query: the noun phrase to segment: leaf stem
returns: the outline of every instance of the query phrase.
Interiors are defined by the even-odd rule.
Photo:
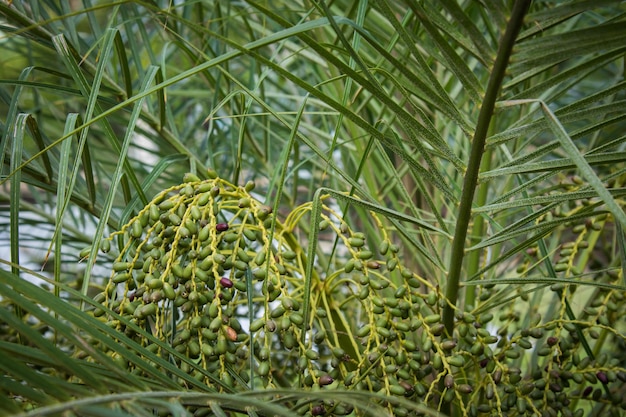
[[[443,322],[448,334],[452,335],[454,324],[454,307],[457,303],[462,266],[468,229],[471,218],[471,211],[487,135],[494,109],[515,40],[522,26],[524,17],[532,0],[516,0],[512,10],[512,14],[502,38],[480,111],[477,122],[466,173],[464,179],[458,217],[452,245],[451,258],[445,295],[449,302],[443,310]]]

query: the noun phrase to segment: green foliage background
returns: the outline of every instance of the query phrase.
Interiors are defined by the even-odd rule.
[[[20,415],[225,415],[228,410],[250,415],[283,415],[352,412],[356,415],[616,415],[623,413],[626,375],[624,250],[625,108],[626,7],[619,1],[241,1],[5,1],[0,2],[0,121],[1,125],[0,234],[2,241],[0,354],[2,409]],[[219,372],[171,345],[176,329],[164,339],[142,321],[111,325],[117,305],[98,305],[108,288],[115,259],[126,243],[147,235],[131,229],[159,193],[182,182],[187,171],[190,184],[210,183],[214,172],[230,184],[235,199],[251,197],[254,216],[260,207],[271,208],[273,222],[249,226],[266,238],[264,250],[292,272],[279,297],[297,298],[304,325],[295,317],[275,334],[263,329],[273,359],[270,377],[261,375],[249,323],[275,309],[266,280],[237,291],[232,316],[240,320],[246,365],[235,369],[221,359]],[[299,347],[284,347],[286,328],[298,335]],[[238,252],[214,237],[212,251]],[[411,314],[394,311],[397,300],[409,301]],[[319,329],[332,330],[316,348],[312,341]],[[333,362],[333,351],[351,352],[346,363]],[[282,264],[280,253],[294,251],[295,265]],[[349,372],[358,372],[359,383],[346,384]],[[279,363],[293,372],[277,376]],[[405,330],[398,322],[420,320]],[[322,219],[337,227],[319,230]],[[321,375],[332,376],[332,384],[320,383]],[[111,242],[112,252],[98,251]],[[248,195],[247,181],[257,185]]]

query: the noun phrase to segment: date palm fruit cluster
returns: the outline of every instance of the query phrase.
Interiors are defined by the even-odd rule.
[[[334,242],[332,254],[320,254],[309,277],[305,273],[308,262],[300,242],[308,237],[297,228],[313,210],[313,202],[298,207],[281,223],[268,208],[252,196],[253,182],[238,187],[212,174],[207,181],[188,173],[183,183],[162,192],[120,230],[101,243],[106,252],[115,242],[119,248],[107,285],[96,298],[103,306],[92,313],[156,354],[174,362],[207,384],[241,390],[251,387],[307,387],[318,389],[360,389],[387,395],[393,416],[411,415],[415,412],[393,404],[393,397],[405,397],[438,409],[443,402],[450,402],[465,415],[554,416],[581,415],[575,404],[611,403],[619,408],[626,378],[623,364],[602,355],[592,358],[581,346],[582,340],[598,333],[624,340],[609,324],[592,322],[573,323],[561,312],[542,321],[537,315],[529,322],[514,305],[495,319],[491,312],[457,312],[454,334],[447,335],[441,318],[446,301],[436,284],[405,267],[398,247],[376,213],[371,213],[372,224],[381,232],[372,248],[370,237],[353,230],[334,208],[330,197],[321,198],[319,223],[313,232]],[[303,405],[309,415],[348,415],[354,407],[330,401]],[[132,329],[131,324],[142,327],[211,374],[212,379]],[[520,358],[530,351],[536,352],[529,365]],[[622,295],[616,291],[607,291],[608,298]]]

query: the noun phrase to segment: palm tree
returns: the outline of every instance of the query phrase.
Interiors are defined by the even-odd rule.
[[[411,1],[259,2],[177,1],[59,2],[45,1],[1,2],[3,54],[0,81],[2,120],[1,234],[2,239],[0,362],[4,412],[21,415],[332,415],[622,415],[626,379],[624,250],[624,60],[626,28],[623,4],[618,1],[511,2]]]

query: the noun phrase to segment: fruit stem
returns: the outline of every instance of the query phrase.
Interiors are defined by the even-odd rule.
[[[486,225],[485,219],[481,216],[477,216],[474,220],[470,238],[470,246],[479,243],[485,231]],[[483,254],[483,250],[476,250],[468,253],[467,270],[466,276],[473,277],[480,268],[481,255]],[[471,311],[475,306],[476,290],[476,286],[468,286],[465,291],[464,307],[465,311]],[[478,206],[482,206],[486,203],[488,194],[488,183],[484,182],[477,187],[475,199]],[[480,168],[480,172],[488,171],[491,167],[491,162],[493,150],[492,148],[485,150]],[[493,130],[493,123],[491,127]]]
[[[448,334],[452,336],[454,325],[454,312],[457,301],[467,234],[471,216],[472,205],[475,192],[487,135],[492,118],[494,109],[515,40],[522,26],[524,17],[532,0],[516,0],[505,32],[502,37],[477,121],[475,133],[473,139],[466,173],[464,179],[458,217],[453,240],[448,277],[446,285],[446,296],[449,302],[443,310],[443,322]]]

